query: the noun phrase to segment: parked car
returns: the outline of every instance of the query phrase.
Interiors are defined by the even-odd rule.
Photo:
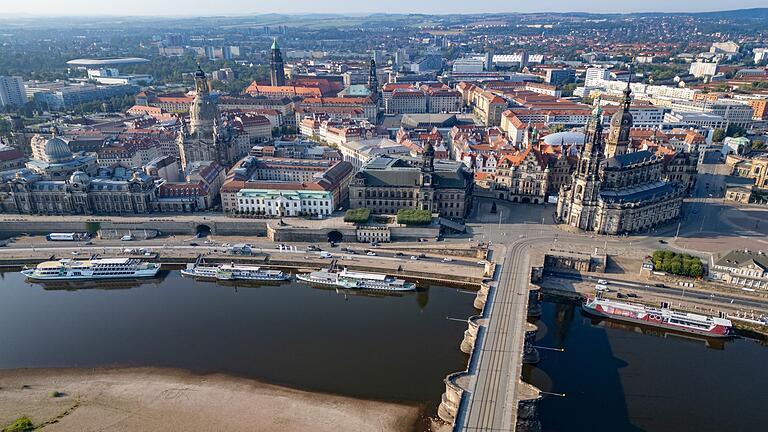
[[[394,255],[397,256],[403,256],[405,255],[401,252],[398,252]]]
[[[608,282],[606,280],[600,279],[598,280],[598,284],[603,285],[608,285]]]
[[[418,260],[420,259],[416,256],[410,256],[410,259],[413,260]]]
[[[617,293],[617,298],[624,299],[628,297],[626,294],[621,293]]]
[[[451,262],[453,261],[452,258],[446,257],[442,259],[442,262]]]
[[[640,296],[638,294],[632,293],[627,293],[626,296],[630,298],[639,298]]]
[[[371,251],[369,251],[365,254],[368,256],[376,256],[376,253]]]

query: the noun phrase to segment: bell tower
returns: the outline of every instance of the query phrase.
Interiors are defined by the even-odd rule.
[[[622,104],[622,110],[617,112],[612,116],[605,151],[607,158],[625,154],[628,152],[630,141],[630,131],[633,125],[633,117],[630,111],[631,99],[631,88],[632,68],[630,68],[630,74],[627,82],[627,86],[623,92],[624,96]]]

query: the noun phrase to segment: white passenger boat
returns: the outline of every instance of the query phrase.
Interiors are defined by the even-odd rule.
[[[269,281],[280,281],[290,279],[291,275],[283,272],[279,270],[263,269],[257,266],[253,266],[237,264],[215,264],[207,265],[198,262],[187,264],[186,268],[181,271],[182,275],[206,279],[225,280],[246,280]]]
[[[411,291],[416,289],[416,284],[384,274],[373,273],[355,272],[345,269],[340,272],[332,272],[328,270],[322,270],[305,274],[299,274],[296,276],[299,280],[316,284],[332,286],[353,289],[361,289],[391,291]]]
[[[160,264],[147,262],[132,258],[105,258],[85,260],[61,259],[57,261],[45,261],[32,268],[25,268],[20,272],[28,278],[34,280],[83,280],[155,277],[161,268]]]

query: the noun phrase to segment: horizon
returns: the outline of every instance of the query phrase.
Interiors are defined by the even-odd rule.
[[[377,15],[402,15],[417,14],[441,16],[449,15],[506,14],[637,14],[700,13],[734,11],[767,8],[763,0],[739,0],[725,9],[722,2],[710,0],[685,0],[673,3],[661,0],[646,0],[641,7],[627,5],[605,0],[597,0],[577,10],[573,10],[573,4],[564,0],[551,0],[533,5],[516,5],[514,10],[509,10],[510,6],[507,2],[499,0],[484,0],[480,6],[477,2],[471,4],[459,3],[446,5],[439,0],[423,0],[416,9],[406,0],[392,0],[386,11],[367,5],[349,5],[343,0],[327,0],[322,6],[303,0],[291,3],[272,6],[268,4],[257,6],[243,0],[231,0],[225,9],[220,4],[204,0],[171,0],[160,3],[149,0],[134,0],[129,8],[124,3],[100,4],[101,9],[95,12],[89,0],[72,0],[65,3],[51,0],[34,0],[22,4],[17,3],[6,5],[0,14],[2,18],[49,17],[150,17],[166,18],[222,17],[277,15],[293,16],[316,15],[364,16]]]

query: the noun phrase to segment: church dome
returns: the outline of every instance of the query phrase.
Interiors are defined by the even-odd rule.
[[[54,136],[45,143],[44,152],[49,162],[54,163],[63,162],[72,159],[72,153],[67,143],[61,138],[57,136]]]
[[[562,131],[564,132],[560,132],[554,133],[548,135],[543,138],[544,143],[548,145],[557,146],[562,144],[567,145],[574,145],[572,144],[581,145],[585,143],[585,137],[584,133],[580,132]]]
[[[89,183],[90,179],[90,177],[85,172],[81,171],[75,171],[70,177],[70,182],[73,183],[85,184]]]

